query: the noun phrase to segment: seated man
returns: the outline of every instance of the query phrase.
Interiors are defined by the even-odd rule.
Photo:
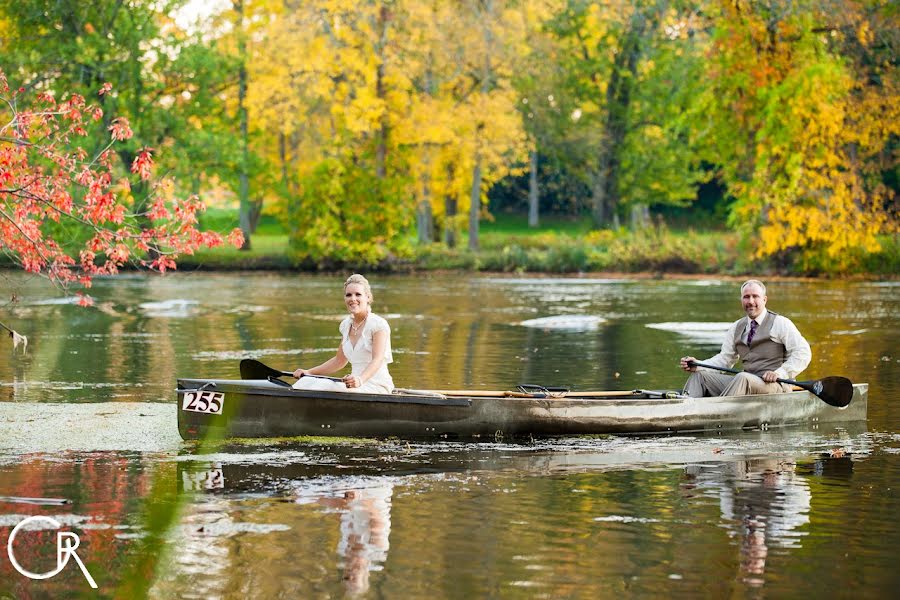
[[[681,357],[680,364],[683,370],[691,373],[685,385],[684,393],[690,397],[740,395],[774,393],[791,390],[788,385],[777,383],[777,379],[793,379],[808,366],[811,359],[811,351],[808,343],[789,319],[766,309],[767,298],[765,284],[756,280],[748,280],[741,287],[741,302],[747,316],[738,320],[728,329],[720,353],[702,362],[717,366],[732,367],[740,357],[745,373],[733,376],[689,364],[696,358],[691,356]]]

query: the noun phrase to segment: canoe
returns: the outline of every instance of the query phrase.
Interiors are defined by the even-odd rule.
[[[642,390],[622,391],[571,392],[429,391],[407,390],[390,395],[296,390],[276,378],[243,380],[177,379],[178,428],[182,439],[246,437],[340,436],[422,438],[446,439],[611,434],[695,432],[769,428],[806,424],[861,421],[866,420],[868,384],[854,384],[851,403],[843,408],[832,407],[806,390],[775,394],[725,397],[691,398],[669,391]]]

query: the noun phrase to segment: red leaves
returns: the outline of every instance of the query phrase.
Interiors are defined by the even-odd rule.
[[[152,220],[163,220],[168,219],[172,216],[162,199],[157,199],[151,206],[150,210],[147,213],[148,218]]]
[[[167,269],[175,270],[177,266],[175,262],[170,256],[160,255],[149,263],[149,267],[154,270],[157,270],[163,274]]]
[[[139,151],[137,156],[134,160],[131,166],[131,172],[138,174],[142,180],[147,180],[150,178],[153,164],[152,157],[152,149],[144,148]]]
[[[112,139],[116,141],[123,141],[131,138],[133,134],[127,119],[123,117],[117,117],[112,122],[109,128],[112,134]]]
[[[244,243],[244,235],[241,229],[235,228],[228,234],[227,239],[228,243],[237,248],[241,248]]]
[[[169,197],[171,186],[155,185],[149,198],[132,198],[130,182],[125,177],[113,183],[112,172],[118,168],[112,145],[134,136],[126,118],[113,119],[109,129],[112,140],[94,154],[73,143],[73,139],[89,135],[90,122],[102,120],[103,112],[99,107],[86,105],[84,98],[74,94],[59,103],[49,94],[40,94],[34,101],[41,109],[26,110],[27,97],[11,101],[4,73],[0,69],[0,114],[0,147],[0,245],[24,270],[45,274],[52,280],[64,286],[72,283],[88,288],[94,275],[114,275],[122,267],[130,263],[162,272],[175,269],[179,254],[191,254],[199,248],[220,245],[223,237],[215,233],[198,231],[196,214],[204,210],[204,206],[195,195],[183,200]],[[143,181],[151,180],[153,167],[152,149],[143,147],[128,168]],[[91,232],[85,243],[74,242],[80,236],[45,237],[47,220],[65,222],[68,230],[79,227]],[[238,246],[244,241],[238,229],[227,236],[230,242]],[[88,305],[93,301],[79,292],[79,304]],[[112,87],[105,83],[98,92],[103,97]],[[131,206],[144,207],[135,212],[128,210]]]
[[[93,305],[93,299],[89,296],[86,295],[81,292],[75,292],[78,298],[77,305],[84,307],[88,307]]]

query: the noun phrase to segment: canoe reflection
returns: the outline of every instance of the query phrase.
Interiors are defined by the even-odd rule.
[[[666,526],[658,511],[666,511],[678,534],[682,522],[704,527],[716,556],[735,563],[739,581],[747,587],[762,586],[767,570],[777,574],[772,554],[793,555],[812,531],[811,496],[823,488],[809,483],[823,476],[838,484],[852,474],[852,460],[862,460],[870,450],[869,438],[852,431],[760,432],[738,438],[699,437],[595,438],[518,445],[452,444],[413,445],[388,442],[358,446],[287,444],[274,447],[223,446],[217,453],[179,456],[179,484],[194,512],[211,515],[216,504],[222,518],[233,518],[225,532],[267,532],[272,536],[264,542],[241,540],[218,564],[244,564],[253,551],[265,557],[260,563],[273,574],[263,597],[274,597],[287,590],[316,590],[328,595],[341,588],[349,596],[376,591],[407,568],[426,531],[445,538],[494,539],[506,525],[480,528],[482,514],[497,522],[519,521],[520,510],[570,532],[606,539],[622,535],[644,540]],[[213,523],[190,522],[198,542],[222,544]],[[456,518],[443,523],[450,497],[461,490],[466,497]],[[538,527],[534,539],[557,543],[556,529]],[[496,507],[484,501],[487,489],[508,494]],[[454,550],[470,557],[474,542],[464,539]],[[840,443],[847,455],[839,458],[821,452]],[[655,495],[648,505],[645,494],[660,490],[676,492],[680,499],[673,501],[670,494]],[[608,521],[596,515],[633,516],[631,520]],[[577,494],[577,510],[564,503],[572,498],[565,494]]]

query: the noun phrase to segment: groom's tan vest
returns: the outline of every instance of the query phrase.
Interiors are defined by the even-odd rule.
[[[764,371],[773,371],[782,365],[786,360],[787,352],[784,344],[773,341],[770,336],[771,330],[777,314],[769,310],[766,317],[758,326],[750,347],[742,339],[742,334],[749,324],[749,317],[743,317],[735,331],[735,344],[736,350],[740,357],[745,371],[761,375]]]

